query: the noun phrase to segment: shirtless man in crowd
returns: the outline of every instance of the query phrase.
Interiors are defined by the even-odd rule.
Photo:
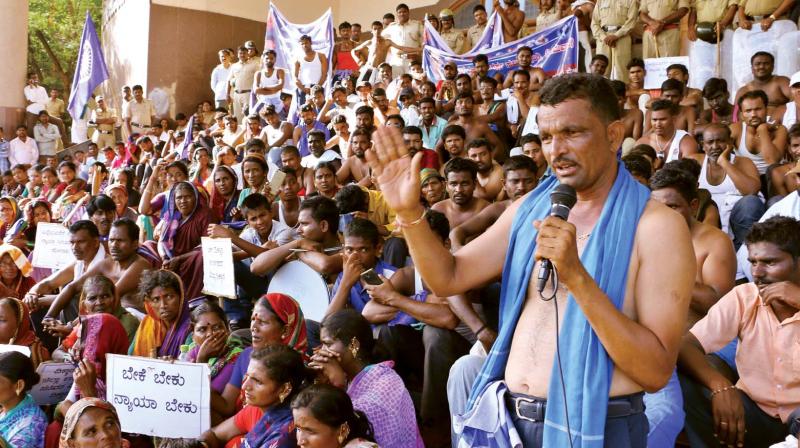
[[[500,334],[510,337],[497,340],[486,362],[487,368],[474,386],[476,393],[503,380],[510,394],[508,405],[491,394],[483,394],[489,405],[512,413],[512,422],[526,447],[542,446],[541,434],[546,430],[559,439],[553,446],[567,446],[566,431],[544,427],[544,422],[534,419],[536,397],[556,396],[549,386],[555,363],[557,332],[555,326],[554,303],[566,309],[568,289],[573,306],[579,306],[585,320],[574,322],[564,316],[562,326],[588,323],[609,357],[609,377],[593,408],[623,401],[630,405],[620,421],[609,414],[599,428],[607,446],[646,446],[647,420],[638,393],[662,389],[673,373],[695,276],[694,258],[689,232],[681,216],[652,200],[646,203],[637,224],[632,224],[630,262],[622,268],[628,279],[613,303],[578,256],[587,243],[580,236],[589,235],[597,223],[619,174],[616,154],[624,133],[613,91],[602,78],[576,74],[560,77],[545,86],[538,118],[544,149],[557,177],[577,189],[578,201],[566,221],[552,216],[517,226],[511,224],[522,218],[524,200],[513,203],[492,227],[453,255],[440,243],[427,225],[412,225],[424,211],[419,202],[419,177],[412,173],[418,169],[420,156],[410,161],[398,133],[379,129],[374,150],[367,155],[389,204],[407,226],[403,231],[415,264],[434,293],[448,296],[479,287],[500,277],[520,283],[504,291],[501,327]],[[548,258],[556,266],[561,284],[554,302],[541,301],[536,286],[537,261],[502,272],[512,241],[522,257]],[[564,370],[564,376],[583,374],[588,359]],[[574,406],[570,408],[570,419],[582,408]],[[529,233],[535,225],[539,234]],[[586,354],[569,353],[584,358]]]
[[[372,144],[368,131],[361,129],[356,129],[351,136],[351,144],[350,148],[352,153],[342,164],[341,168],[336,173],[337,182],[343,186],[352,181],[366,186],[370,185],[369,172],[369,168],[364,157],[366,150],[370,148]]]
[[[688,328],[705,316],[709,308],[713,305],[735,285],[736,257],[730,237],[719,229],[715,227],[696,220],[695,216],[699,201],[697,194],[697,183],[692,175],[676,167],[669,165],[654,174],[650,180],[651,196],[653,200],[660,202],[681,214],[688,226],[691,235],[696,261],[696,277],[689,309]]]
[[[463,158],[454,158],[444,165],[444,173],[449,199],[435,203],[432,209],[445,214],[452,226],[458,226],[482,210],[489,205],[488,201],[474,196],[477,180],[478,166],[474,161]]]
[[[299,194],[301,196],[307,196],[315,191],[314,180],[314,171],[315,170],[301,166],[301,159],[299,150],[294,146],[286,146],[282,148],[280,156],[282,166],[294,170],[296,174],[297,180],[301,187]]]
[[[400,46],[390,39],[384,38],[381,34],[383,30],[383,24],[379,21],[372,22],[372,37],[368,40],[363,42],[351,50],[351,54],[358,64],[362,69],[373,70],[377,69],[382,63],[386,62],[386,58],[390,49],[394,48],[407,53],[412,53],[418,50],[408,47]],[[367,56],[363,54],[366,50]]]
[[[677,113],[675,117],[675,125],[677,129],[684,130],[693,136],[697,115],[694,107],[690,106],[682,105],[682,100],[684,97],[684,84],[680,81],[673,79],[666,79],[661,86],[661,99],[670,101],[677,106]],[[645,132],[649,131],[650,125],[650,119],[651,111],[648,110],[645,116]]]
[[[626,104],[628,108],[639,108],[639,97],[647,92],[644,88],[644,81],[646,74],[644,63],[641,59],[633,58],[627,65],[629,81],[627,85],[626,94],[628,99]]]
[[[754,54],[751,58],[751,71],[754,79],[741,87],[737,91],[734,103],[738,104],[739,98],[746,92],[757,90],[761,90],[766,93],[769,101],[767,107],[767,116],[778,122],[782,119],[787,103],[793,98],[789,84],[789,78],[773,74],[775,62],[773,55],[767,52],[759,51]]]
[[[684,95],[680,102],[680,106],[685,106],[692,107],[695,111],[695,116],[700,116],[704,107],[702,92],[701,90],[694,88],[688,87],[689,76],[689,72],[686,66],[682,64],[673,64],[667,67],[667,78],[679,81],[684,84]]]
[[[500,0],[493,0],[493,8],[500,16],[502,23],[502,29],[504,38],[504,42],[511,42],[518,39],[519,33],[525,19],[525,15],[523,11],[520,10],[518,0],[510,0],[504,1],[505,7],[502,6]]]
[[[470,240],[481,234],[493,224],[512,203],[534,189],[538,183],[536,175],[537,165],[530,157],[522,156],[512,156],[502,165],[503,175],[503,187],[505,195],[508,199],[492,203],[474,216],[451,230],[450,237],[453,251],[458,250]]]
[[[531,66],[532,58],[532,49],[527,46],[522,46],[517,51],[517,55],[516,59],[518,65],[517,70],[524,70],[530,72],[529,89],[532,92],[537,92],[542,86],[547,79],[545,72],[541,68]],[[513,74],[515,72],[511,72],[512,76],[507,76],[503,84],[503,89],[511,88],[514,83]]]
[[[488,140],[493,150],[492,155],[497,160],[505,160],[505,145],[489,127],[486,123],[481,120],[476,119],[473,114],[474,104],[474,100],[471,94],[465,92],[458,95],[456,99],[455,118],[451,120],[450,124],[460,125],[465,131],[466,135],[466,144],[476,139],[481,138]]]
[[[110,257],[105,259],[85,271],[83,275],[65,286],[52,303],[44,319],[55,319],[59,312],[82,290],[83,284],[88,278],[97,275],[102,275],[109,278],[115,283],[117,293],[121,300],[122,306],[144,312],[144,305],[138,293],[138,285],[142,272],[147,269],[152,269],[151,263],[137,253],[139,246],[139,227],[130,219],[125,218],[114,221],[111,227],[108,242]]]
[[[478,168],[477,177],[477,183],[475,187],[474,196],[492,202],[498,199],[503,189],[503,171],[501,167],[492,157],[491,144],[485,139],[479,138],[471,141],[467,146],[467,154],[468,158],[476,163]]]
[[[616,80],[611,81],[611,82],[617,96],[620,109],[623,113],[622,120],[625,125],[625,138],[629,137],[636,140],[641,138],[644,116],[641,110],[637,108],[624,109],[624,106],[627,99],[626,94],[626,87],[623,81]]]

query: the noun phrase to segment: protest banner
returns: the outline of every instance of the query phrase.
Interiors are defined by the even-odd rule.
[[[473,60],[479,53],[488,56],[490,73],[498,72],[504,75],[518,68],[516,57],[517,50],[524,45],[532,49],[531,66],[541,68],[549,76],[577,72],[578,56],[578,32],[577,19],[573,16],[569,16],[547,28],[518,40],[483,49],[480,44],[468,53],[461,55],[455,54],[439,45],[436,32],[426,20],[425,33],[433,38],[427,40],[422,53],[423,67],[429,79],[435,83],[444,77],[444,65],[451,61],[455,63],[459,73],[466,73],[473,77],[475,72]],[[484,35],[481,42],[494,43],[496,40]],[[429,41],[434,45],[428,45]]]
[[[232,299],[236,298],[236,282],[235,284],[231,239],[227,238],[216,238],[202,237],[201,243],[203,258],[203,287],[202,292],[205,294],[220,297],[224,297]]]
[[[171,362],[157,359],[108,354],[107,359],[107,400],[115,406],[124,432],[171,438],[197,438],[210,427],[210,370],[206,363]]]
[[[662,84],[667,78],[667,67],[674,64],[682,64],[687,67],[689,66],[689,56],[678,56],[676,57],[650,58],[644,60],[646,73],[644,84],[644,89],[649,90],[660,89]]]
[[[76,367],[71,363],[44,362],[38,366],[37,371],[40,377],[40,381],[31,389],[30,394],[38,405],[49,405],[56,404],[64,400],[67,396],[73,383],[73,373]]]
[[[29,347],[17,345],[7,344],[0,344],[0,353],[11,352],[17,352],[21,353],[26,356],[30,357],[31,351]]]
[[[64,268],[75,261],[70,242],[70,232],[64,225],[57,223],[40,223],[37,225],[35,242],[33,251],[32,264],[34,267],[45,268],[56,270]]]

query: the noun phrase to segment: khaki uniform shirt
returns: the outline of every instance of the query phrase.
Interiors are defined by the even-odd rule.
[[[123,118],[130,118],[131,124],[135,123],[146,126],[151,126],[151,117],[157,115],[153,103],[147,99],[143,99],[141,103],[138,103],[134,100],[128,102],[123,110]]]
[[[398,22],[394,22],[385,28],[382,33],[383,37],[391,39],[397,45],[421,49],[423,36],[423,27],[422,22],[415,20],[410,20],[403,25]],[[403,58],[399,55],[399,50],[392,48],[387,62],[395,66],[403,64]]]
[[[598,39],[602,39],[611,34],[621,37],[627,36],[635,25],[638,18],[638,11],[639,7],[638,0],[599,0],[596,5],[593,12],[592,17],[591,27],[593,35]],[[620,27],[616,31],[610,32],[603,31],[603,27],[613,26]]]
[[[92,111],[91,121],[95,122],[99,119],[113,118],[117,119],[115,110],[111,108],[106,108],[105,112],[99,108],[97,108]],[[115,125],[111,124],[97,124],[97,129],[104,131],[113,131]],[[132,122],[142,123],[137,121],[132,119]]]
[[[65,102],[61,98],[57,98],[54,100],[51,98],[45,105],[45,109],[50,116],[54,117],[61,118],[65,111]]]
[[[738,3],[744,7],[745,14],[749,16],[768,16],[775,12],[782,2],[782,0],[742,0]]]
[[[233,89],[232,94],[240,91],[251,90],[254,77],[254,75],[259,69],[259,58],[250,58],[246,63],[238,62],[231,65],[228,80]]]
[[[464,50],[464,36],[463,31],[458,29],[453,28],[448,31],[441,33],[441,36],[453,52],[458,53],[462,53]]]
[[[696,10],[697,22],[698,23],[706,22],[713,23],[719,22],[724,17],[725,13],[730,6],[739,4],[737,0],[693,0],[692,7]]]
[[[689,0],[642,0],[639,11],[648,14],[653,20],[660,20],[682,8],[689,8]]]
[[[480,26],[476,24],[467,29],[467,34],[466,43],[469,48],[466,48],[465,51],[471,50],[477,44],[484,32],[486,25]]]
[[[539,31],[544,29],[550,26],[561,19],[559,12],[555,7],[548,11],[544,11],[540,12],[536,19],[536,30]]]

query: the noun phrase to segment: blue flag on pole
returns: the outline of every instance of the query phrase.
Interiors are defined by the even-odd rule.
[[[185,160],[189,159],[189,145],[193,142],[194,138],[193,131],[195,119],[194,113],[189,120],[187,124],[185,132],[184,139],[181,144],[179,151],[179,158]]]
[[[94,24],[91,19],[89,12],[87,11],[82,37],[67,110],[74,119],[80,119],[83,114],[84,108],[96,87],[109,78],[108,72]]]

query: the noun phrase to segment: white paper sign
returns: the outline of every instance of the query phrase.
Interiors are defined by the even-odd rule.
[[[667,67],[673,64],[682,64],[687,67],[689,67],[689,56],[680,56],[678,57],[650,58],[644,60],[646,73],[644,84],[644,90],[661,89],[661,85],[667,78]]]
[[[75,261],[70,242],[70,232],[64,225],[57,223],[41,223],[37,225],[36,237],[33,252],[32,264],[34,267],[54,269],[57,270],[67,266]]]
[[[30,392],[36,403],[40,405],[49,405],[56,404],[64,400],[69,392],[73,382],[73,373],[75,369],[74,365],[70,363],[64,363],[46,362],[39,365],[37,372],[40,376],[40,381],[32,388]]]
[[[203,287],[202,292],[209,295],[234,299],[236,296],[236,291],[233,262],[232,247],[231,239],[227,238],[218,238],[202,237],[201,242],[203,257]]]
[[[18,352],[28,357],[31,355],[31,351],[29,347],[25,346],[6,344],[0,344],[0,353],[11,352]]]
[[[125,432],[172,438],[196,438],[210,428],[210,371],[208,365],[204,363],[171,362],[156,359],[108,354],[107,359],[107,400],[114,405],[119,415],[122,429]]]

